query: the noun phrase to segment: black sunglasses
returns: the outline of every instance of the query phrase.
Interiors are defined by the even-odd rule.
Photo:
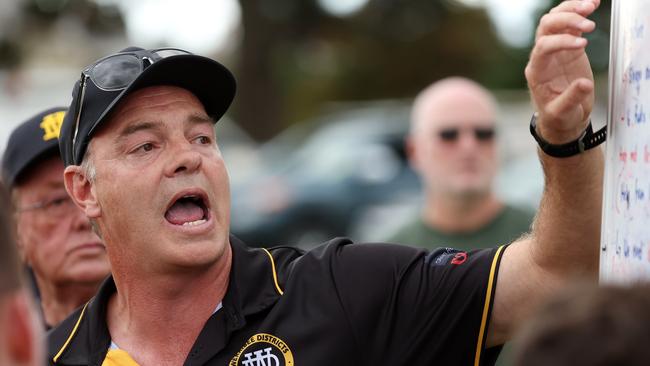
[[[487,142],[493,140],[495,133],[495,129],[492,127],[475,127],[471,129],[477,141],[482,142]],[[460,133],[460,129],[456,127],[451,127],[449,128],[445,128],[438,131],[438,135],[440,139],[446,142],[455,142],[459,139]]]
[[[79,87],[77,92],[74,119],[75,123],[72,141],[73,152],[75,147],[78,132],[82,109],[83,109],[86,86],[89,80],[98,88],[104,91],[118,91],[127,88],[147,67],[160,60],[168,57],[180,55],[191,55],[192,53],[181,49],[173,48],[161,48],[150,50],[142,50],[127,52],[123,52],[108,56],[97,61],[83,70],[81,74]]]

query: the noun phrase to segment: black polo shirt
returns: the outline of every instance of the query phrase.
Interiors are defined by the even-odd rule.
[[[479,250],[466,253],[444,248],[430,252],[399,245],[385,244],[352,244],[348,239],[335,239],[307,253],[291,248],[283,247],[268,249],[249,248],[232,236],[233,260],[229,286],[222,302],[223,307],[209,318],[186,359],[185,365],[273,366],[368,365],[492,365],[499,349],[484,350],[499,263],[504,248]],[[111,341],[105,319],[107,301],[116,290],[113,280],[109,277],[95,297],[48,334],[50,365],[85,365],[100,366],[105,360]]]

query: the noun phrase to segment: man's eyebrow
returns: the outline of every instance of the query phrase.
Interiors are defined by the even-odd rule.
[[[119,136],[121,138],[123,138],[133,134],[139,131],[146,130],[151,130],[160,129],[160,123],[152,122],[141,122],[133,124],[126,127],[120,131]]]

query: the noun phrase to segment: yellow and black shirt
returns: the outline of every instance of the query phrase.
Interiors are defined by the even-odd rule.
[[[233,263],[229,286],[222,302],[223,307],[209,318],[186,359],[185,365],[264,366],[431,365],[492,365],[500,347],[484,350],[499,263],[504,247],[463,252],[445,248],[429,251],[390,244],[352,244],[348,239],[335,239],[307,253],[288,247],[268,249],[249,248],[232,236]],[[137,364],[123,351],[111,349],[111,338],[105,320],[107,301],[116,290],[113,280],[109,277],[95,297],[48,334],[49,365],[130,366]]]

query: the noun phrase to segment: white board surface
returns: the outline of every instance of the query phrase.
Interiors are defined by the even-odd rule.
[[[627,283],[650,279],[650,116],[650,22],[650,0],[614,0],[612,4],[612,18],[610,51],[609,84],[608,139],[606,153],[600,269],[601,282],[612,283]]]

